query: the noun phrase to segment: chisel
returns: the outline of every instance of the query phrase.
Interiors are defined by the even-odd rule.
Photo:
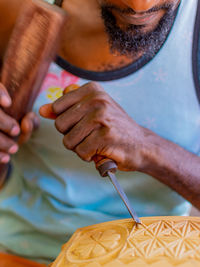
[[[102,177],[106,177],[108,176],[115,188],[118,193],[123,201],[129,212],[131,216],[136,223],[137,224],[141,224],[141,222],[139,218],[134,210],[131,205],[123,189],[119,183],[116,177],[115,173],[117,170],[117,164],[113,161],[109,159],[97,156],[96,155],[94,159],[96,166],[96,167]]]
[[[139,218],[133,208],[132,208],[130,203],[123,189],[119,183],[115,175],[116,170],[117,172],[117,168],[118,168],[116,163],[110,159],[108,159],[97,155],[93,157],[93,161],[95,162],[96,166],[96,168],[99,172],[102,177],[109,177],[116,190],[120,196],[128,210],[131,216],[136,223],[136,225],[139,224],[141,224],[141,222]],[[77,84],[73,84],[69,86],[64,89],[63,94],[66,94],[71,91],[78,89],[81,86],[75,85]]]

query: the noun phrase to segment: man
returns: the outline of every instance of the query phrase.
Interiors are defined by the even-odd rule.
[[[0,223],[3,234],[0,238],[1,249],[39,260],[49,260],[57,255],[60,247],[78,227],[109,220],[128,217],[127,211],[114,189],[107,179],[100,178],[93,164],[84,161],[92,161],[96,155],[107,157],[115,161],[119,167],[118,177],[139,216],[162,215],[187,215],[191,205],[175,192],[176,191],[200,209],[199,187],[200,158],[198,156],[200,145],[199,133],[200,127],[200,114],[198,97],[195,91],[199,89],[197,75],[197,49],[199,24],[197,15],[199,0],[153,0],[149,1],[133,0],[85,0],[84,4],[79,0],[58,2],[67,12],[69,17],[63,36],[63,43],[60,54],[65,60],[58,58],[57,62],[70,73],[64,72],[57,64],[52,64],[42,91],[35,103],[34,110],[38,111],[40,106],[57,98],[59,91],[58,86],[63,87],[72,82],[78,83],[81,88],[62,97],[53,103],[53,110],[57,117],[55,121],[56,129],[63,134],[59,136],[51,120],[41,119],[41,125],[26,145],[22,146],[12,161],[12,171],[0,194]],[[9,134],[14,122],[3,113],[1,131]],[[34,127],[33,121],[26,117],[27,131],[21,128],[25,141]],[[9,105],[10,99],[2,85],[1,96],[1,106]],[[51,118],[46,105],[39,110],[44,117]],[[9,157],[11,145],[1,150]],[[61,144],[63,139],[68,150]],[[91,80],[100,82],[87,84]],[[191,41],[195,32],[194,42]],[[194,60],[192,65],[192,50]],[[10,123],[5,127],[5,121]]]

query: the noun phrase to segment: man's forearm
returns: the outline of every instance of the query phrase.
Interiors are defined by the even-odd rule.
[[[160,137],[151,135],[152,141],[151,139],[152,148],[149,150],[151,155],[148,155],[149,161],[146,165],[141,171],[146,173],[156,178],[163,183],[167,185],[177,192],[199,209],[200,209],[200,157],[197,156],[189,152],[177,145]]]

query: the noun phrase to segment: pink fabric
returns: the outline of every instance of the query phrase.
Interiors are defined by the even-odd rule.
[[[64,71],[64,70],[57,74],[53,73],[48,73],[45,79],[41,88],[41,92],[48,90],[50,88],[56,87],[57,88],[61,88],[63,89],[71,84],[77,83],[79,80],[79,78],[69,73],[69,72]]]

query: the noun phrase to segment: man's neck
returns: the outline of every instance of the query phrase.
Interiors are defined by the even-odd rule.
[[[117,69],[121,67],[125,66],[133,62],[138,59],[139,55],[137,55],[133,58],[111,53],[107,34],[105,31],[104,23],[101,17],[101,12],[97,2],[97,0],[84,0],[84,5],[82,4],[82,0],[64,0],[62,6],[66,10],[68,14],[69,18],[64,31],[63,46],[62,44],[60,55],[67,60],[71,64],[86,70],[95,71],[104,71]]]

